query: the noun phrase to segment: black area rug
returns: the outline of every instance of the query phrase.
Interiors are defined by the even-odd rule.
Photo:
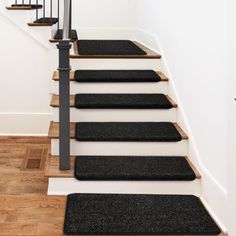
[[[169,109],[173,107],[169,100],[167,98],[164,94],[77,94],[75,97],[75,107],[78,108],[96,109],[100,108],[107,109]]]
[[[58,18],[44,17],[45,18],[40,18],[34,21],[34,23],[45,23],[56,24],[58,22]]]
[[[63,37],[63,31],[64,30],[61,29],[57,30],[57,31],[53,38],[56,40],[61,40]],[[76,41],[78,38],[76,30],[71,30],[70,37],[71,41]]]
[[[184,157],[176,157],[134,156],[77,156],[75,162],[75,177],[79,180],[194,180],[196,177],[192,169]]]
[[[144,51],[131,41],[129,40],[78,40],[77,43],[78,49],[78,53],[81,55],[146,55],[146,52]]]
[[[68,235],[218,235],[221,231],[206,211],[199,198],[189,195],[142,195],[100,194],[73,194],[68,196],[67,203],[64,227],[64,233]]]
[[[76,70],[74,79],[78,82],[157,82],[162,81],[160,77],[155,71],[151,70]]]
[[[173,124],[169,122],[81,122],[76,124],[76,139],[79,141],[143,141],[164,142],[181,141],[182,137],[181,136]]]

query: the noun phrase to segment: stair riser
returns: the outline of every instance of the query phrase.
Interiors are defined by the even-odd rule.
[[[48,195],[67,195],[73,193],[117,193],[123,194],[121,193],[132,194],[193,194],[197,195],[200,194],[200,182],[198,179],[193,181],[79,181],[73,178],[49,178]]]
[[[108,93],[106,92],[113,93],[142,93],[146,94],[151,93],[160,93],[167,94],[168,92],[168,83],[167,81],[163,82],[155,83],[83,83],[71,82],[70,85],[70,92],[71,94],[92,93]],[[59,83],[54,81],[53,86],[53,93],[58,94],[59,94]]]
[[[90,69],[88,70],[95,69],[102,69],[107,70],[112,69],[116,69],[133,70],[131,69],[144,70],[149,69],[156,70],[160,70],[161,66],[160,59],[71,59],[70,63],[73,70],[81,69],[79,70],[86,69]]]
[[[137,122],[141,121],[145,122],[149,121],[152,122],[167,121],[176,122],[176,118],[177,110],[176,108],[164,110],[135,110],[115,109],[117,110],[111,109],[81,109],[71,108],[70,111],[70,118],[71,122],[109,122],[111,121],[116,122],[120,122],[131,121],[129,122],[137,121]],[[57,122],[59,121],[59,111],[58,107],[53,109],[54,116],[53,120]]]
[[[188,140],[183,140],[179,142],[79,142],[72,138],[70,144],[71,148],[71,155],[140,155],[147,155],[152,156],[150,155],[162,156],[160,155],[169,156],[187,156],[188,152]],[[59,155],[59,139],[52,139],[51,143],[51,147],[52,155]]]

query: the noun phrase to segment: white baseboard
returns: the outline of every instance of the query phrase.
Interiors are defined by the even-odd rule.
[[[212,214],[219,224],[221,228],[225,230],[226,221],[227,217],[227,192],[224,188],[214,177],[207,169],[202,162],[198,149],[189,124],[188,119],[184,111],[184,109],[176,88],[173,77],[171,73],[162,48],[161,43],[157,35],[153,34],[142,29],[136,29],[136,39],[150,48],[156,51],[160,52],[161,56],[162,56],[161,61],[162,71],[166,74],[169,79],[169,94],[175,101],[178,105],[177,121],[185,131],[188,135],[189,139],[189,156],[194,164],[200,172],[202,177],[201,184],[201,195],[204,199],[207,204],[211,209]]]
[[[0,113],[0,136],[47,136],[50,122],[52,118],[52,113]]]

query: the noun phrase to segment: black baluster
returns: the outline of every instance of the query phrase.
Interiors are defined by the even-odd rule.
[[[29,0],[29,4],[31,7],[31,0]]]
[[[36,21],[38,21],[38,7],[36,7]],[[36,6],[38,6],[38,0],[36,0]]]
[[[45,9],[46,7],[45,0],[43,0],[43,18],[45,18]]]
[[[52,8],[52,0],[50,0],[50,13],[51,23],[52,21],[52,13],[53,15]]]
[[[58,18],[58,27],[57,28],[59,33],[59,27],[60,29],[59,25],[60,13],[60,0],[58,0],[58,10],[57,8],[58,12],[58,15],[57,13],[58,16],[57,15]]]

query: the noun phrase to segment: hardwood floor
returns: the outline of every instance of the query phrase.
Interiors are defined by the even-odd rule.
[[[47,189],[47,177],[44,176],[44,165],[42,165],[42,169],[27,170],[22,168],[22,164],[29,148],[42,148],[47,149],[50,153],[50,139],[43,137],[0,137],[0,235],[26,235],[36,235],[53,236],[62,235],[66,198],[64,197],[50,197],[46,195]]]

